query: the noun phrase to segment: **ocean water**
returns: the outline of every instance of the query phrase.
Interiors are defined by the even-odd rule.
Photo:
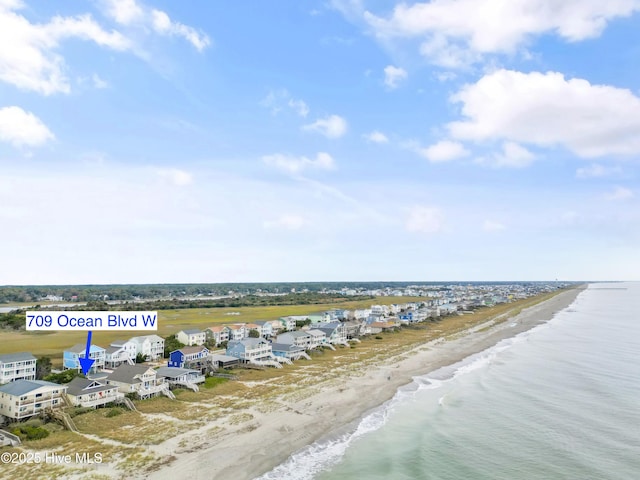
[[[392,479],[475,480],[640,479],[640,284],[636,283],[591,284],[571,306],[559,313],[550,321],[457,364],[414,379],[414,383],[400,389],[393,399],[361,420],[351,431],[331,440],[316,443],[293,455],[289,460],[261,478],[285,480]]]

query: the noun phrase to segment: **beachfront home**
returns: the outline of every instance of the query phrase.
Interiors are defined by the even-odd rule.
[[[5,354],[0,355],[0,384],[3,384],[18,380],[35,380],[36,372],[36,359],[31,353],[25,352]]]
[[[395,324],[391,322],[374,322],[369,324],[369,330],[371,334],[375,334],[388,331],[393,331],[395,328]]]
[[[67,388],[66,386],[40,380],[15,380],[0,387],[0,417],[6,417],[11,420],[15,421],[22,420],[41,413],[49,408],[56,408],[62,406],[63,402],[63,396]]]
[[[165,377],[158,377],[156,371],[152,368],[146,365],[142,365],[138,364],[134,365],[123,364],[118,367],[110,374],[105,378],[108,385],[116,386],[121,393],[125,394],[134,393],[141,399],[150,398],[168,392],[168,385],[165,381]]]
[[[79,372],[83,370],[80,362],[80,358],[85,358],[86,350],[86,344],[77,344],[63,352],[63,369],[67,370],[68,369],[76,370]],[[104,348],[91,344],[89,352],[89,358],[95,360],[88,373],[95,373],[105,367],[105,362],[106,352]]]
[[[274,335],[273,330],[273,322],[271,321],[257,321],[254,323],[258,325],[262,328],[262,332],[261,336],[265,338],[269,338],[273,336]]]
[[[245,327],[247,332],[247,336],[251,336],[249,335],[252,329],[257,332],[258,332],[258,336],[264,338],[263,326],[259,324],[255,323],[249,323],[245,325]]]
[[[306,333],[312,337],[310,343],[309,348],[313,349],[323,345],[327,343],[327,338],[326,333],[320,330],[314,329],[309,329]]]
[[[125,341],[115,341],[110,346],[105,349],[105,368],[113,369],[124,363],[134,364],[136,356],[136,347],[133,342]]]
[[[195,391],[199,391],[197,384],[205,382],[205,376],[201,374],[201,372],[197,370],[173,367],[159,367],[156,371],[157,376],[165,378],[165,381],[172,387],[177,387],[181,386],[189,388]]]
[[[175,336],[177,340],[183,344],[188,346],[192,346],[196,345],[198,346],[203,345],[206,341],[206,332],[196,329],[186,329],[178,332]]]
[[[154,334],[149,335],[139,336],[130,338],[129,341],[134,343],[136,346],[136,355],[140,354],[149,361],[155,361],[164,357],[164,346],[165,342],[163,338]]]
[[[282,326],[285,331],[292,331],[296,329],[296,321],[304,321],[309,318],[306,316],[287,316],[285,317],[281,317],[279,320]]]
[[[226,352],[226,355],[238,358],[243,361],[250,362],[269,360],[273,358],[271,344],[263,338],[247,338],[240,340],[233,340],[229,341]]]
[[[231,368],[238,365],[240,362],[239,358],[226,355],[218,354],[212,354],[209,356],[209,360],[212,366],[217,369]]]
[[[321,331],[325,333],[327,337],[327,342],[333,345],[340,344],[344,345],[348,345],[345,326],[340,322],[333,322],[329,323],[322,323],[315,326],[316,329]]]
[[[364,326],[366,322],[353,320],[343,322],[343,324],[345,329],[345,333],[348,339],[357,338],[365,334],[365,330]]]
[[[299,360],[300,358],[311,359],[304,349],[292,344],[288,344],[272,343],[271,345],[273,354],[277,357],[285,358],[291,360]]]
[[[79,377],[75,377],[67,386],[67,397],[71,406],[92,407],[97,407],[106,405],[112,403],[120,403],[124,397],[124,394],[118,391],[117,385],[107,385],[106,383],[95,380]]]
[[[314,337],[307,332],[309,331],[303,331],[302,330],[298,331],[286,332],[278,335],[275,342],[282,344],[288,344],[297,346],[306,350],[313,348],[312,344]]]
[[[208,359],[210,352],[205,346],[191,346],[189,347],[183,347],[177,350],[170,352],[169,356],[168,367],[196,369],[202,372],[207,368]]]
[[[214,342],[216,346],[220,344],[229,340],[230,331],[229,327],[222,325],[218,326],[215,326],[205,329],[206,340],[209,342]]]
[[[244,323],[239,323],[237,324],[233,324],[228,326],[229,330],[230,330],[229,335],[229,340],[241,340],[248,337],[248,331]]]

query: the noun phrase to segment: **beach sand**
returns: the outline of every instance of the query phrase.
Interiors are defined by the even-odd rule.
[[[254,417],[250,421],[241,423],[237,429],[225,429],[223,434],[206,434],[212,429],[211,425],[190,434],[199,440],[193,451],[175,454],[177,459],[144,477],[152,479],[187,479],[191,480],[218,479],[251,480],[269,471],[286,460],[291,454],[316,441],[339,431],[355,427],[355,423],[369,411],[391,399],[399,387],[412,382],[412,378],[458,362],[469,356],[491,347],[503,339],[512,337],[551,319],[555,313],[570,305],[583,288],[582,287],[563,292],[546,301],[522,310],[519,314],[504,322],[488,321],[448,339],[439,339],[414,348],[398,358],[387,358],[380,364],[363,370],[355,368],[352,374],[345,375],[338,381],[326,381],[320,378],[309,396],[293,402],[280,402],[281,408],[266,413],[253,408],[246,412]],[[164,456],[173,455],[177,448],[177,439],[154,447],[155,454]],[[180,436],[183,443],[186,437]]]

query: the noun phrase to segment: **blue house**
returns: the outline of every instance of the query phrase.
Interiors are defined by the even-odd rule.
[[[191,369],[197,369],[201,370],[206,368],[207,360],[209,356],[209,350],[203,346],[193,346],[189,347],[186,347],[170,352],[169,356],[168,367],[184,368]]]
[[[79,359],[85,357],[86,351],[86,344],[77,344],[63,352],[63,369],[74,369],[81,372],[82,368]],[[91,368],[88,373],[95,373],[104,368],[105,364],[106,350],[103,348],[96,345],[90,345],[89,358],[95,360]]]

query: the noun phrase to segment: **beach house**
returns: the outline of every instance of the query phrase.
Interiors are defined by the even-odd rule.
[[[309,329],[306,333],[311,336],[311,340],[309,346],[310,349],[316,348],[325,345],[327,342],[327,338],[326,333],[320,330],[316,329]]]
[[[206,332],[196,329],[186,329],[180,331],[175,335],[176,339],[185,345],[190,346],[198,346],[203,345],[206,341]]]
[[[135,363],[136,355],[136,345],[134,342],[123,340],[118,340],[111,343],[111,345],[105,349],[105,368],[116,368],[123,363],[127,363],[131,364]]]
[[[76,370],[79,372],[83,370],[80,362],[80,358],[85,358],[86,352],[86,344],[76,344],[63,352],[63,369],[67,370],[68,369]],[[104,348],[91,344],[89,351],[89,358],[95,360],[88,373],[95,373],[104,368],[105,364],[106,352]]]
[[[288,344],[272,343],[271,345],[272,351],[274,356],[288,359],[292,361],[295,360],[299,360],[300,358],[311,359],[302,347],[299,347],[292,344]]]
[[[340,322],[332,322],[330,323],[325,323],[317,324],[315,328],[325,333],[327,337],[327,342],[333,345],[340,344],[344,345],[348,345],[345,326]]]
[[[248,337],[248,331],[246,328],[245,324],[234,324],[228,326],[229,330],[229,340],[241,340]]]
[[[230,331],[229,327],[221,325],[222,326],[215,326],[205,329],[205,334],[207,342],[214,342],[216,346],[220,344],[229,340]]]
[[[285,331],[292,331],[296,329],[296,321],[303,321],[309,318],[306,316],[287,316],[279,318],[280,323]]]
[[[246,338],[241,340],[233,340],[229,341],[226,352],[226,355],[238,358],[243,361],[252,363],[273,359],[271,344],[263,338]]]
[[[167,367],[181,368],[196,369],[203,372],[207,369],[208,359],[210,352],[206,347],[202,346],[187,346],[174,351],[170,352]]]
[[[157,377],[163,377],[170,387],[186,387],[196,391],[200,390],[196,385],[205,382],[205,377],[199,370],[171,367],[159,367],[156,371]]]
[[[306,350],[313,348],[312,344],[314,337],[307,331],[295,331],[282,333],[277,336],[276,342],[280,344],[288,344],[297,346]]]
[[[108,385],[116,386],[121,393],[125,394],[134,393],[141,399],[149,398],[163,394],[172,397],[174,396],[167,393],[169,389],[168,383],[165,382],[165,378],[157,376],[156,370],[148,366],[139,364],[133,365],[123,364],[118,367],[110,374],[105,378]]]
[[[50,408],[56,408],[62,406],[64,394],[67,388],[66,386],[40,380],[15,380],[0,387],[0,417],[6,417],[11,420],[15,421],[22,420],[41,413]]]
[[[141,354],[147,361],[155,361],[164,357],[164,350],[165,342],[163,338],[156,335],[152,334],[150,335],[138,336],[130,338],[129,341],[134,343],[136,346],[136,355]]]
[[[118,391],[118,386],[114,385],[109,385],[100,381],[79,377],[75,377],[67,386],[66,394],[70,404],[73,406],[90,407],[97,407],[106,405],[112,403],[120,403],[124,397],[124,394]]]
[[[18,380],[35,380],[36,374],[36,359],[31,353],[25,352],[21,352],[19,353],[4,354],[0,355],[0,384],[3,384]]]

